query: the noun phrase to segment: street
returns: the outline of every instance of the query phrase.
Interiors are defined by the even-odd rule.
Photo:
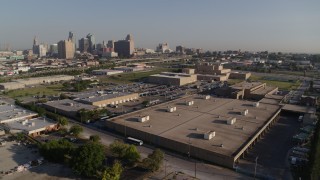
[[[167,174],[174,172],[182,172],[191,176],[195,176],[195,159],[188,160],[187,157],[181,156],[177,154],[163,150],[165,152],[166,172],[165,171],[164,164],[159,172],[152,174],[154,175],[149,178],[154,179],[162,179]],[[196,174],[197,178],[204,180],[211,180],[240,179],[250,179],[250,177],[240,174],[232,170],[225,168],[209,164],[196,160],[197,166],[196,170]],[[90,125],[81,124],[73,120],[69,120],[69,128],[73,125],[77,124],[83,127],[83,131],[81,135],[86,138],[88,138],[92,135],[99,135],[101,139],[101,143],[105,145],[109,145],[116,139],[123,139],[124,137],[107,132],[99,129]],[[153,150],[155,148],[147,145],[142,146],[137,146],[137,148],[141,154],[141,158],[146,158]]]

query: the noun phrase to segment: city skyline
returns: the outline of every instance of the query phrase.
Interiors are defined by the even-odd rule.
[[[2,26],[0,33],[0,40],[1,48],[6,44],[10,44],[12,49],[32,49],[33,39],[36,35],[40,43],[53,44],[68,38],[68,32],[73,30],[76,42],[90,33],[95,34],[96,44],[103,41],[124,39],[124,35],[133,34],[135,41],[136,47],[155,49],[159,43],[167,42],[172,50],[175,46],[180,45],[188,47],[201,48],[205,50],[220,50],[237,49],[253,51],[275,51],[305,53],[319,53],[320,29],[320,24],[316,23],[320,18],[320,14],[317,10],[320,2],[311,0],[307,2],[293,1],[279,1],[257,2],[249,0],[239,2],[233,1],[224,2],[208,1],[197,2],[193,1],[186,1],[182,3],[177,1],[147,1],[143,0],[135,2],[121,0],[116,2],[110,1],[93,1],[89,4],[85,1],[78,1],[72,0],[65,2],[61,0],[55,1],[55,4],[33,0],[25,1],[14,0],[2,2],[4,8],[0,13],[0,22]]]

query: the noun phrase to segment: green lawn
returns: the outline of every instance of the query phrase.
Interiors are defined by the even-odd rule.
[[[300,81],[296,80],[298,81],[289,82],[291,81],[280,81],[270,80],[264,79],[264,77],[262,76],[252,75],[250,78],[251,81],[258,81],[266,83],[269,86],[278,87],[280,91],[281,90],[292,90],[298,88],[300,84]]]
[[[106,82],[123,83],[129,83],[136,82],[151,75],[161,73],[159,72],[169,71],[169,72],[177,70],[178,69],[170,68],[156,68],[158,69],[153,69],[149,71],[145,71],[135,72],[125,73],[114,75],[108,77],[104,77],[100,78],[100,81],[102,82]]]
[[[245,80],[242,79],[228,79],[227,81],[229,85],[233,85],[241,82]]]
[[[60,93],[61,93],[62,84],[55,84],[57,85],[53,85],[43,86],[44,85],[34,87],[32,88],[28,88],[15,90],[11,90],[7,92],[6,91],[6,95],[12,98],[17,98],[22,97],[40,95],[38,96],[47,95],[57,95]]]

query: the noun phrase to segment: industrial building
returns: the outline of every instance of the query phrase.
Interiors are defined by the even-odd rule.
[[[35,113],[31,111],[27,110],[15,105],[9,104],[3,101],[0,101],[0,123],[5,123],[13,121],[25,119],[29,119],[33,117],[37,116],[37,113]]]
[[[77,118],[77,112],[81,109],[89,110],[93,110],[97,108],[96,106],[80,103],[76,101],[68,99],[64,99],[62,100],[54,101],[50,101],[42,105],[44,108],[52,112],[63,115],[64,116],[72,118]]]
[[[99,107],[104,107],[110,104],[114,105],[119,104],[138,99],[139,98],[139,94],[137,93],[126,93],[122,92],[112,93],[101,91],[92,91],[90,92],[80,93],[72,95],[72,98],[76,101],[87,104]]]
[[[23,132],[24,133],[28,135],[35,136],[36,136],[44,132],[45,132],[58,129],[56,121],[55,123],[47,119],[41,118],[36,118],[38,114],[15,105],[9,104],[5,102],[1,101],[0,110],[0,129],[3,129],[11,133]]]
[[[231,70],[229,69],[224,69],[222,65],[221,64],[205,63],[200,63],[196,65],[195,73],[196,71],[197,75],[197,80],[202,81],[227,81],[230,75]]]
[[[162,72],[162,73],[149,76],[148,78],[148,82],[150,83],[168,85],[181,86],[187,84],[192,83],[197,81],[197,75],[193,74],[177,73],[166,72]]]
[[[92,71],[92,75],[111,75],[123,73],[123,71],[119,70],[105,69],[101,69],[99,70],[94,70]]]
[[[246,80],[250,78],[251,74],[250,72],[231,72],[229,76],[230,79],[239,79]]]
[[[116,131],[125,135],[140,139],[155,146],[163,147],[183,154],[189,156],[205,160],[226,167],[233,168],[235,163],[244,155],[248,148],[252,146],[257,142],[264,131],[270,127],[278,118],[281,108],[279,105],[269,104],[240,100],[210,97],[197,95],[186,97],[120,116],[108,120],[106,123],[107,128],[112,131]]]
[[[233,98],[236,99],[245,99],[256,100],[260,100],[264,98],[268,95],[272,95],[276,93],[279,89],[276,87],[267,86],[266,83],[258,82],[247,82],[243,81],[243,82],[238,83],[229,87],[220,88],[214,90],[216,94],[220,96]]]
[[[13,82],[0,83],[0,89],[5,90],[11,90],[25,88],[26,86],[42,84],[54,82],[65,81],[69,81],[74,79],[74,76],[62,75],[53,75],[55,76],[39,77],[34,78],[18,79],[11,81]]]
[[[46,133],[52,131],[58,130],[58,123],[44,117],[39,117],[37,118],[27,119],[11,121],[4,124],[4,127],[11,133],[19,133],[21,132],[33,137],[35,137],[44,133]]]

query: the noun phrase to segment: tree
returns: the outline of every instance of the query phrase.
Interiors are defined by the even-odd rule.
[[[79,136],[80,134],[83,130],[83,128],[82,127],[78,125],[75,125],[71,127],[69,131],[71,135],[72,134],[75,136]]]
[[[154,150],[152,154],[149,154],[147,158],[144,159],[142,165],[143,163],[144,168],[148,169],[154,172],[155,171],[156,171],[160,168],[164,158],[164,153],[159,149],[155,149],[157,150]]]
[[[46,143],[40,145],[39,150],[40,148],[40,153],[48,160],[54,162],[64,162],[66,155],[70,155],[74,149],[75,148],[74,145],[67,140],[66,139],[62,139],[60,140],[53,140]]]
[[[124,144],[125,143],[118,141],[114,141],[109,147],[112,153],[112,154],[121,159],[127,162],[131,165],[134,165],[140,158],[140,154],[137,149],[136,146],[132,145]]]
[[[102,176],[102,180],[120,180],[121,174],[123,170],[121,163],[119,161],[115,161],[112,167],[111,168],[109,167],[105,169]]]
[[[140,154],[137,150],[136,146],[132,145],[130,145],[125,149],[125,153],[123,158],[131,165],[133,165],[137,162],[138,162],[140,158]]]
[[[72,157],[71,164],[72,169],[78,174],[83,175],[89,177],[96,175],[98,169],[100,171],[103,165],[103,161],[105,160],[105,154],[104,147],[99,143],[93,143],[91,142],[79,147],[75,152]]]
[[[59,126],[64,126],[68,125],[68,119],[64,117],[60,116],[58,119],[58,122]]]
[[[89,120],[90,116],[89,111],[86,111],[88,110],[81,108],[83,109],[78,110],[77,113],[78,117],[80,117],[80,122],[87,122],[85,121]]]
[[[99,142],[101,138],[99,137],[101,136],[95,135],[91,135],[89,139],[94,142]]]
[[[312,92],[313,92],[313,85],[314,83],[311,79],[309,86],[309,91]]]
[[[117,140],[115,141],[111,144],[110,145],[109,147],[113,155],[119,158],[123,158],[124,156],[125,150],[127,146],[127,145],[122,142],[121,142]]]

